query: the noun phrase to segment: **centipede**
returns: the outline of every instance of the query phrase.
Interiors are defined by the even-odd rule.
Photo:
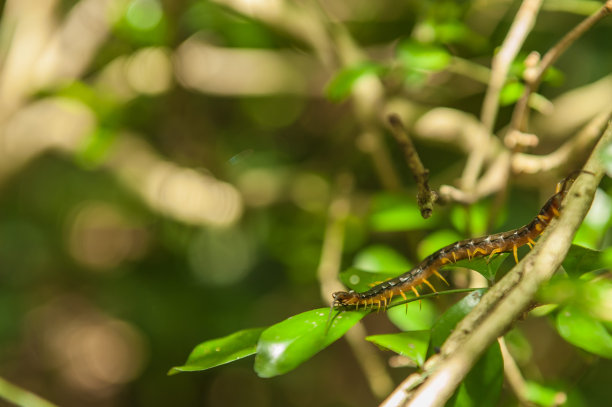
[[[400,296],[407,301],[406,293],[413,292],[417,298],[420,294],[418,288],[424,284],[436,293],[435,288],[428,279],[432,276],[436,276],[449,285],[445,278],[439,272],[440,268],[448,264],[453,263],[466,259],[471,260],[475,258],[488,256],[487,262],[494,256],[506,252],[512,252],[515,262],[519,263],[517,249],[522,246],[527,245],[531,248],[536,244],[535,239],[541,235],[552,220],[559,217],[562,210],[562,203],[570,187],[580,173],[590,173],[586,171],[580,170],[574,172],[557,184],[554,195],[550,197],[532,221],[521,227],[505,232],[474,238],[459,241],[443,247],[427,257],[412,269],[396,277],[380,283],[364,292],[348,291],[339,291],[332,294],[332,308],[341,309],[372,309],[376,308],[386,310],[394,297]]]

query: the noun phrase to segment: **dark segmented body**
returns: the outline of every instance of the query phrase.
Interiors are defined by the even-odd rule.
[[[544,205],[538,214],[529,224],[513,230],[477,238],[463,240],[444,247],[429,256],[411,270],[399,276],[376,285],[367,291],[359,293],[352,290],[347,292],[343,291],[333,293],[333,306],[342,308],[352,306],[356,308],[374,306],[386,308],[393,297],[400,294],[406,300],[405,292],[412,291],[418,296],[417,287],[424,283],[435,291],[427,279],[434,274],[446,281],[437,271],[446,264],[476,257],[489,256],[504,252],[513,252],[515,260],[518,264],[517,248],[526,244],[532,247],[535,238],[541,234],[553,218],[558,217],[561,208],[561,204],[571,184],[577,175],[571,175],[557,185],[557,191]]]

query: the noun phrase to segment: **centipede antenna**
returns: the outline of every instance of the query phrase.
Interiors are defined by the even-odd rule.
[[[326,336],[328,332],[330,327],[331,327],[331,319],[332,313],[336,304],[335,300],[333,301],[332,301],[328,315],[327,321],[326,324],[325,334]]]

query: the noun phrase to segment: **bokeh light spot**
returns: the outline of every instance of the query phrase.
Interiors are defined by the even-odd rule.
[[[163,12],[160,3],[156,0],[134,0],[128,7],[126,14],[126,18],[130,25],[141,30],[147,30],[151,29],[161,22]]]

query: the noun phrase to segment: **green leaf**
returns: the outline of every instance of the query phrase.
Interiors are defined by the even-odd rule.
[[[373,201],[370,217],[370,225],[374,231],[380,231],[384,232],[423,229],[435,226],[439,220],[439,216],[436,211],[430,218],[426,219],[422,218],[414,196],[384,193],[376,196]]]
[[[432,328],[432,347],[437,348],[441,346],[453,330],[458,322],[466,316],[479,302],[486,290],[485,288],[476,290],[463,298],[447,310],[436,322]]]
[[[487,350],[472,369],[447,405],[448,406],[492,406],[496,404],[501,388],[503,380],[503,363],[498,343],[494,343]],[[465,317],[479,302],[486,289],[479,289],[468,295],[447,310],[433,326],[430,353],[441,346],[461,319]]]
[[[461,236],[460,236],[455,232],[446,228],[445,230],[440,230],[432,233],[427,236],[419,243],[417,252],[420,257],[424,258],[445,246],[458,241],[461,240]]]
[[[565,76],[563,72],[557,68],[553,67],[549,67],[545,72],[542,80],[552,86],[558,86],[562,85],[565,80]]]
[[[361,64],[340,70],[334,78],[328,84],[325,92],[328,99],[335,102],[340,102],[347,98],[351,93],[353,88],[357,81],[363,77],[370,75],[376,75],[383,70],[379,65],[374,64],[370,62],[366,62]]]
[[[582,349],[595,354],[608,358],[612,358],[612,337],[604,325],[600,322],[584,314],[576,308],[571,306],[567,306],[560,311],[557,316],[556,326],[559,333],[565,340]]]
[[[174,367],[168,372],[168,375],[173,375],[181,372],[196,371],[204,370],[241,359],[250,355],[255,354],[257,342],[261,334],[265,328],[254,328],[239,331],[224,337],[203,342],[194,348],[184,365],[180,366]]]
[[[602,258],[600,251],[590,249],[577,245],[573,244],[570,249],[565,259],[562,264],[566,272],[572,277],[576,278],[585,273],[606,268],[606,265]]]
[[[495,341],[487,350],[470,371],[446,406],[451,407],[479,407],[496,406],[498,401],[503,382],[503,360],[499,344]]]
[[[430,330],[423,330],[421,331],[415,331],[398,333],[394,334],[376,335],[366,337],[367,340],[383,348],[388,349],[413,360],[418,366],[422,366],[425,360],[430,337]]]
[[[526,86],[522,83],[518,82],[508,82],[502,89],[500,93],[500,105],[505,106],[511,105],[517,101],[522,95]]]
[[[354,261],[353,266],[358,269],[366,271],[392,273],[399,274],[409,270],[411,266],[407,259],[395,250],[388,246],[382,245],[373,245],[364,249],[357,254]]]
[[[558,405],[557,398],[560,390],[551,387],[545,386],[536,382],[532,381],[526,381],[525,397],[530,401],[538,405],[545,406],[551,406]]]
[[[406,304],[409,306],[398,306],[387,309],[387,316],[391,322],[403,331],[414,331],[430,329],[433,325],[437,314],[437,310],[432,301],[425,299],[415,303]]]
[[[77,151],[76,158],[81,165],[87,168],[93,168],[101,164],[105,161],[117,138],[117,131],[98,127],[86,140],[80,151]]]
[[[391,273],[365,271],[354,268],[350,268],[340,273],[339,277],[343,284],[353,290],[360,292],[366,291],[375,285],[383,281],[396,277],[399,273],[395,272]]]
[[[266,329],[261,335],[257,347],[257,353],[255,361],[255,370],[260,377],[272,377],[289,372],[341,337],[353,326],[366,315],[368,311],[342,311],[333,316],[330,324],[328,324],[329,309],[321,308],[302,313],[291,317]]]
[[[451,60],[451,55],[442,47],[431,44],[425,44],[413,41],[414,40],[408,40],[401,43],[398,47],[398,58],[407,68],[415,70],[434,71],[440,71],[447,67]]]

